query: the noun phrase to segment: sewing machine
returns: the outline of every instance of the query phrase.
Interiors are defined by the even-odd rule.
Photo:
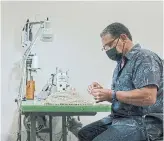
[[[36,141],[36,133],[40,132],[42,133],[44,132],[49,133],[50,137],[50,141],[52,141],[52,117],[59,116],[63,117],[62,118],[62,139],[63,141],[67,141],[67,131],[68,133],[67,127],[68,117],[77,116],[92,116],[96,115],[97,112],[110,112],[111,108],[109,104],[97,104],[93,101],[89,100],[85,100],[77,93],[71,89],[69,82],[69,78],[68,73],[67,73],[61,69],[56,68],[56,73],[50,76],[52,76],[49,83],[45,85],[47,86],[43,89],[44,93],[44,97],[43,95],[41,95],[36,99],[32,101],[26,100],[28,101],[23,101],[21,107],[22,112],[25,116],[24,120],[29,122],[24,123],[26,128],[27,130],[28,128],[28,140],[32,141]],[[46,123],[48,120],[48,123],[49,127],[46,127],[45,121]],[[52,86],[55,87],[55,90],[51,91],[52,90]],[[50,117],[47,119],[44,117],[46,116]],[[47,91],[46,95],[45,94]]]

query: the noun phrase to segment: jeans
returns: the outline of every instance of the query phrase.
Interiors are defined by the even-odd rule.
[[[143,122],[142,117],[118,117],[114,118],[110,116],[107,116],[107,117],[92,123],[88,125],[83,127],[78,133],[78,137],[79,141],[144,141],[148,140],[146,138],[145,130]],[[162,125],[158,124],[155,124],[160,126],[152,126],[155,128],[158,128],[158,131],[160,130],[162,132]],[[147,122],[150,121],[152,120],[148,120]],[[157,136],[155,132],[154,135],[156,135]],[[161,133],[157,133],[160,134],[162,134]]]

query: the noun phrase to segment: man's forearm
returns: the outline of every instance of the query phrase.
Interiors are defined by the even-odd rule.
[[[116,96],[118,100],[119,101],[124,103],[131,104],[137,106],[146,106],[154,104],[156,102],[156,98],[153,98],[155,97],[151,94],[156,93],[154,92],[156,91],[152,89],[152,91],[150,94],[150,89],[149,91],[146,89],[134,89],[136,90],[126,91],[118,91],[116,92]]]

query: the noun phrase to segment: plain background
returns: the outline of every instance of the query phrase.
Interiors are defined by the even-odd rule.
[[[105,87],[110,87],[113,70],[115,67],[116,63],[108,59],[105,53],[101,51],[102,46],[101,39],[99,35],[100,33],[105,27],[113,22],[120,22],[126,25],[129,29],[133,37],[134,43],[140,43],[143,47],[151,50],[162,56],[162,40],[163,38],[162,33],[163,29],[162,2],[115,2],[110,1],[108,2],[41,2],[2,2],[2,11],[1,9],[2,17],[2,46],[1,50],[2,64],[2,93],[1,95],[2,99],[1,103],[2,111],[2,134],[2,141],[7,141],[15,140],[11,137],[16,133],[16,111],[17,106],[14,100],[17,96],[17,92],[19,83],[19,66],[17,65],[21,58],[24,50],[21,46],[20,42],[21,40],[21,31],[28,17],[32,21],[43,20],[47,17],[51,19],[54,36],[54,41],[51,43],[44,43],[38,40],[35,46],[35,51],[39,58],[39,64],[41,69],[35,76],[38,93],[46,83],[50,76],[50,74],[55,72],[56,67],[69,69],[70,84],[77,89],[81,96],[91,98],[87,92],[87,87],[91,82],[96,81],[100,82]],[[93,117],[82,117],[81,121],[86,124],[99,119],[109,114],[110,113],[99,113]],[[54,128],[61,128],[59,125]],[[75,139],[68,139],[73,141]]]

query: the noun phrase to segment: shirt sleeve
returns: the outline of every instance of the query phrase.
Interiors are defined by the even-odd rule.
[[[132,79],[133,83],[136,89],[139,88],[141,88],[149,85],[153,85],[157,86],[157,90],[159,88],[161,73],[160,67],[161,67],[159,63],[151,56],[145,56],[141,59],[136,61],[136,65],[135,63]]]

